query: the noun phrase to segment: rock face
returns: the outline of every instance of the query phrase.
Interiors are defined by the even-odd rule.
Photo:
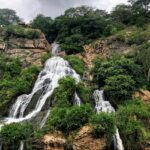
[[[4,52],[6,54],[10,57],[16,58],[20,58],[24,66],[26,66],[32,64],[39,66],[43,65],[42,64],[42,57],[47,54],[50,49],[50,46],[45,37],[43,33],[41,33],[40,37],[37,39],[33,39],[19,38],[11,37],[6,41],[0,42],[0,52]]]
[[[78,133],[75,138],[73,145],[73,150],[105,150],[106,148],[106,140],[104,138],[98,139],[93,138],[92,134],[90,133],[92,132],[90,127],[88,126],[86,126],[82,128]]]
[[[129,46],[126,44],[122,42],[120,42],[116,39],[117,38],[112,36],[112,37],[105,38],[104,40],[99,40],[95,42],[91,43],[93,44],[85,45],[84,48],[85,51],[84,55],[84,59],[83,57],[85,63],[87,64],[88,68],[91,68],[92,66],[92,61],[95,57],[99,56],[108,57],[113,55],[116,54],[128,53],[130,50]]]
[[[145,90],[141,90],[137,92],[134,92],[136,93],[132,96],[135,98],[141,98],[143,100],[145,100],[143,101],[150,104],[150,91]]]
[[[64,150],[65,144],[66,144],[66,140],[62,135],[56,134],[48,134],[44,136],[43,140],[44,146],[44,150]]]

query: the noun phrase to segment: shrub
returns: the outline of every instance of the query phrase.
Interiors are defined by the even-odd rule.
[[[75,71],[79,74],[83,76],[85,70],[85,66],[83,60],[81,60],[78,56],[72,55],[68,55],[70,56],[66,56],[65,58],[70,64]]]
[[[54,106],[59,107],[68,107],[72,105],[73,103],[72,99],[74,94],[76,90],[76,81],[72,78],[68,76],[69,77],[66,77],[62,79],[59,80],[59,87],[57,89],[56,88],[54,92],[55,100]]]
[[[146,104],[145,105],[142,101],[136,100],[131,100],[133,101],[128,101],[124,106],[120,106],[116,114],[116,120],[117,126],[120,130],[120,133],[126,150],[131,150],[129,149],[137,150],[142,149],[142,145],[148,140],[150,139],[150,131],[148,123],[150,116],[150,106]]]
[[[29,139],[32,136],[33,130],[32,126],[28,124],[12,123],[13,124],[6,125],[2,127],[0,134],[0,138],[1,142],[5,145],[9,145],[9,148],[16,149],[18,148],[19,144],[21,141],[25,141]]]
[[[53,109],[49,118],[48,121],[46,128],[48,129],[55,130],[59,130],[65,133],[66,134],[70,133],[71,131],[76,130],[85,124],[88,123],[88,120],[92,113],[92,108],[88,105],[81,105],[81,107],[77,106],[74,106],[70,108],[55,108]]]
[[[115,131],[115,124],[114,119],[112,115],[113,114],[103,113],[98,113],[100,114],[95,114],[91,116],[90,121],[90,122],[92,126],[92,130],[93,130],[92,132],[94,136],[98,138],[99,137],[100,137],[106,136],[108,138],[112,137],[114,135]]]
[[[9,39],[12,35],[13,36],[17,38],[21,38],[34,39],[39,38],[41,33],[39,30],[35,30],[30,28],[23,28],[22,26],[16,25],[10,25],[6,27],[5,39]]]
[[[90,100],[91,90],[89,86],[82,82],[81,82],[77,84],[76,93],[77,91],[78,95],[84,104],[85,103],[90,103]]]
[[[131,97],[132,94],[135,89],[135,81],[130,77],[132,76],[122,75],[116,75],[118,76],[113,76],[106,79],[106,85],[104,87],[105,92],[107,96],[109,99],[110,100],[115,100],[115,102],[113,101],[114,103],[124,101],[122,100],[126,100]]]
[[[20,94],[29,92],[39,72],[39,68],[35,66],[28,66],[27,68],[23,68],[19,60],[20,59],[14,59],[6,57],[4,54],[0,54],[0,81],[1,79],[0,86],[0,98],[1,96],[0,103],[0,110],[4,110],[2,111],[0,111],[0,114],[7,113],[8,110],[12,100],[18,95]]]
[[[83,52],[83,48],[84,42],[83,36],[79,34],[75,34],[73,35],[72,35],[68,37],[65,38],[64,43],[61,44],[61,49],[66,50],[64,51],[68,54],[74,54],[78,53]]]

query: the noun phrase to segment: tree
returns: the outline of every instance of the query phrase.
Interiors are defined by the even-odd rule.
[[[141,150],[146,141],[150,139],[150,131],[148,121],[149,123],[150,113],[150,106],[142,102],[142,100],[131,100],[127,102],[122,106],[121,105],[116,113],[116,119],[117,127],[118,127],[126,150]]]
[[[113,114],[103,113],[104,112],[101,113],[92,115],[90,119],[90,122],[92,126],[92,132],[95,137],[102,137],[106,136],[109,139],[111,139],[115,132],[115,124],[114,119],[112,115]]]
[[[133,24],[137,24],[138,26],[142,26],[147,22],[149,22],[150,14],[149,8],[150,2],[149,0],[129,0],[130,4],[131,2],[132,12],[132,22]]]
[[[20,20],[21,19],[17,16],[15,11],[10,9],[0,9],[0,25],[6,25],[13,24],[17,24]]]
[[[75,106],[68,108],[67,107],[63,108],[57,108],[59,107],[53,108],[53,109],[47,123],[46,128],[52,130],[59,130],[66,134],[69,134],[70,132],[78,129],[87,123],[88,123],[89,119],[89,118],[92,114],[92,109],[90,105],[82,105],[79,107],[80,106]]]
[[[37,17],[31,22],[31,26],[34,28],[39,29],[45,34],[46,38],[49,42],[53,42],[55,40],[56,36],[55,29],[53,25],[53,20],[49,17],[47,17],[41,14],[37,15]]]
[[[4,146],[8,147],[6,146],[8,146],[10,150],[18,149],[19,145],[21,141],[25,141],[29,139],[29,137],[30,139],[33,133],[33,128],[32,126],[28,124],[13,123],[8,125],[3,126],[0,132],[0,140]]]
[[[134,90],[135,90],[135,82],[132,78],[131,76],[125,75],[116,75],[118,76],[113,76],[106,79],[105,82],[106,83],[104,87],[105,93],[106,94],[108,99],[114,103],[112,104],[115,104],[123,102],[123,100],[128,100],[131,96],[132,95]]]
[[[132,14],[131,11],[131,7],[127,5],[121,4],[123,5],[117,5],[112,12],[111,15],[114,20],[118,22],[118,21],[124,24],[129,24],[131,21]]]

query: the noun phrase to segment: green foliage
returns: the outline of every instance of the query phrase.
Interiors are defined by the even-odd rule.
[[[131,59],[126,58],[122,57],[112,57],[114,58],[102,59],[97,58],[94,62],[94,67],[92,70],[93,75],[94,73],[94,77],[93,81],[101,87],[102,87],[106,90],[105,94],[106,93],[109,99],[110,100],[114,102],[115,104],[124,100],[128,99],[131,95],[135,88],[138,88],[142,83],[143,79],[141,78],[140,77],[142,73],[140,66],[138,65]]]
[[[128,102],[123,106],[120,106],[116,114],[116,119],[117,127],[121,130],[119,130],[126,150],[131,150],[129,149],[137,150],[142,149],[142,145],[146,142],[146,140],[150,139],[150,132],[149,125],[148,121],[150,117],[150,109],[149,105],[145,104],[141,101],[137,100],[133,100]]]
[[[17,38],[21,38],[34,39],[39,38],[41,34],[42,33],[38,30],[33,29],[29,28],[25,28],[21,26],[17,25],[10,25],[6,27],[5,39],[9,39],[8,38],[13,36]]]
[[[33,131],[33,129],[31,125],[27,124],[12,123],[12,124],[7,125],[3,126],[0,132],[0,140],[2,143],[3,144],[8,146],[9,144],[9,149],[17,149],[21,141],[25,141],[30,139],[28,138],[31,138]]]
[[[34,82],[39,71],[39,69],[35,66],[30,66],[26,68],[23,68],[19,59],[12,59],[7,57],[3,54],[0,54],[0,81],[1,79],[0,86],[0,98],[1,96],[0,103],[0,109],[4,111],[1,111],[0,114],[7,113],[12,100],[18,95],[24,93],[29,92]]]
[[[57,107],[53,109],[49,118],[46,128],[48,129],[55,130],[59,130],[65,133],[66,134],[70,133],[71,131],[76,130],[81,127],[87,123],[89,118],[92,113],[92,108],[88,105],[81,105],[80,107],[78,106],[74,106],[70,108],[57,108]]]
[[[37,16],[34,20],[33,20],[31,24],[32,28],[36,29],[34,28],[41,30],[45,35],[47,39],[50,43],[54,41],[56,37],[55,33],[56,34],[54,31],[56,30],[52,28],[54,28],[53,24],[53,20],[49,17],[45,17],[44,15],[40,14],[38,15]]]
[[[91,94],[91,90],[89,86],[82,82],[79,82],[77,85],[76,91],[78,94],[78,95],[84,104],[85,103],[90,103],[90,100],[91,96],[90,98]]]
[[[54,106],[59,107],[68,107],[72,105],[73,103],[72,99],[76,90],[76,81],[72,78],[68,76],[68,77],[61,79],[60,79],[59,83],[59,87],[57,89],[56,88],[54,93],[55,97],[55,101]]]
[[[17,16],[15,11],[10,9],[0,9],[0,25],[7,25],[17,23],[20,21],[19,17]]]
[[[82,35],[80,34],[74,34],[70,36],[65,38],[64,42],[61,44],[61,48],[66,51],[67,54],[75,54],[81,52],[83,52],[83,46],[85,43],[84,44],[84,39]]]
[[[127,100],[132,95],[134,90],[135,90],[135,82],[132,78],[131,76],[125,75],[119,75],[115,76],[109,77],[105,80],[106,85],[104,87],[105,92],[107,96],[108,97],[113,100],[117,100],[118,102],[120,101]]]
[[[146,43],[141,45],[140,45],[137,50],[138,52],[136,58],[136,60],[140,65],[141,63],[142,69],[146,79],[148,80],[146,81],[150,81],[150,60],[149,62],[150,58],[150,47],[149,49],[150,45],[150,44]]]
[[[149,27],[150,29],[149,25],[147,25],[143,28],[138,27],[134,27],[134,26],[124,30],[117,33],[116,36],[117,40],[124,42],[129,45],[140,45],[148,41],[150,35],[150,31]]]
[[[82,60],[77,56],[73,55],[69,55],[64,58],[70,63],[70,64],[73,69],[79,74],[83,76],[85,69],[85,65],[83,61],[84,60]]]
[[[115,131],[116,127],[115,129],[115,124],[114,119],[112,115],[113,114],[103,113],[98,113],[100,114],[95,114],[91,116],[90,121],[90,122],[92,126],[92,132],[94,136],[98,138],[99,137],[103,137],[105,136],[110,139],[110,137],[112,137],[114,135]]]

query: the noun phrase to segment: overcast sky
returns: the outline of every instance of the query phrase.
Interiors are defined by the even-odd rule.
[[[108,11],[112,10],[112,8],[118,4],[123,3],[127,3],[127,0],[0,0],[0,8],[8,8],[16,10],[17,14],[25,21],[28,22],[34,18],[37,14],[41,14],[41,13],[47,16],[51,16],[53,18],[63,13],[67,8],[74,7],[82,5],[87,5],[95,7],[100,9],[104,9]]]

